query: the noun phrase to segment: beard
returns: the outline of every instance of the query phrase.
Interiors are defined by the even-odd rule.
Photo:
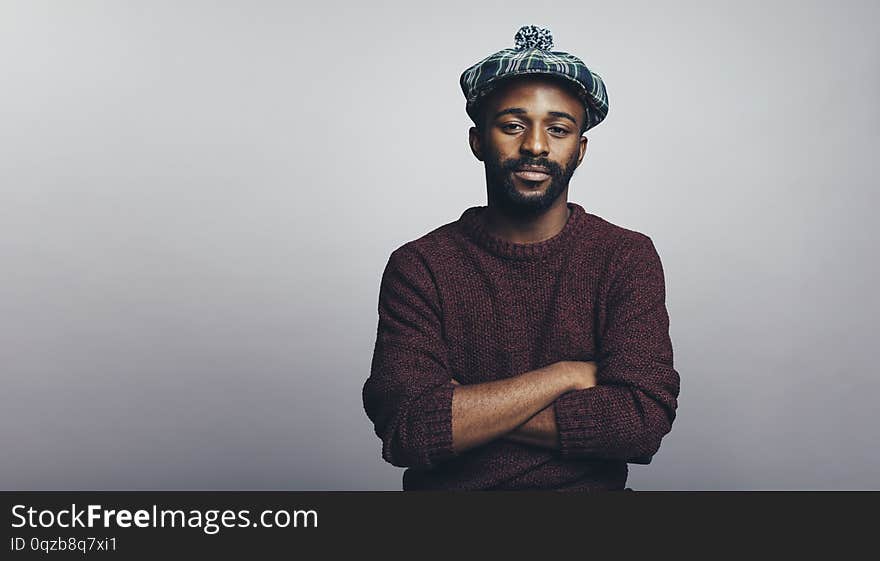
[[[575,151],[571,159],[564,168],[549,160],[526,158],[503,160],[494,151],[490,151],[490,157],[485,160],[488,196],[490,204],[498,208],[508,215],[522,218],[535,216],[549,209],[567,188],[578,163],[579,152]],[[521,165],[533,165],[542,166],[548,169],[550,185],[541,192],[525,193],[519,190],[515,184],[516,179],[513,174]],[[524,184],[535,183],[523,181]]]

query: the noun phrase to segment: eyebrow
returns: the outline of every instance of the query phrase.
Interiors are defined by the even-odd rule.
[[[508,114],[524,115],[528,113],[525,109],[518,107],[509,107],[511,108],[506,108],[498,112],[494,115],[493,119],[497,119],[502,116]],[[565,118],[571,120],[576,125],[578,124],[576,118],[567,112],[557,111],[549,111],[548,113],[552,116],[560,118]]]

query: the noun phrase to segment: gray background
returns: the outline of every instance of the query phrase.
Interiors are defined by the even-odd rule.
[[[0,315],[0,489],[240,489],[361,490],[400,489],[402,470],[384,463],[360,398],[375,339],[379,278],[391,250],[485,202],[484,171],[466,146],[468,121],[457,77],[468,65],[512,43],[516,28],[527,23],[551,27],[558,49],[577,54],[605,79],[612,107],[606,121],[590,132],[587,156],[572,181],[569,199],[610,221],[651,235],[663,259],[676,367],[683,378],[678,418],[651,466],[631,466],[629,485],[636,489],[880,489],[877,422],[877,281],[875,215],[880,121],[880,9],[876,2],[519,2],[372,3],[3,1],[0,5]]]

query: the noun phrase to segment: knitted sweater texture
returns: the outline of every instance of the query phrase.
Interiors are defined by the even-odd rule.
[[[363,387],[363,405],[382,444],[382,458],[396,466],[409,468],[403,474],[403,490],[560,490],[583,491],[623,489],[628,475],[627,461],[653,456],[673,424],[679,392],[679,374],[674,368],[665,297],[664,271],[651,237],[611,223],[568,201],[571,212],[561,232],[549,239],[534,243],[513,243],[490,234],[482,218],[486,207],[470,207],[457,219],[397,248],[391,254],[382,275],[378,303],[378,327],[370,374]],[[554,449],[524,444],[501,438],[456,454],[452,446],[452,378],[466,385],[512,377],[563,360],[597,361],[597,386],[566,392],[554,401],[560,448]]]

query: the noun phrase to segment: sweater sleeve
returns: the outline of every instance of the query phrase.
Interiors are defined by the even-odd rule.
[[[382,457],[394,466],[430,469],[443,460],[454,455],[452,444],[452,399],[454,387],[448,365],[447,352],[442,332],[441,311],[438,294],[431,271],[417,252],[405,245],[392,252],[383,274],[379,293],[377,333],[370,374],[363,387],[362,394],[365,410],[382,442]]]
[[[611,459],[645,458],[654,455],[659,449],[662,437],[670,431],[676,413],[680,382],[678,373],[673,367],[673,353],[669,332],[669,320],[665,303],[665,280],[660,258],[650,237],[640,233],[622,249],[607,296],[605,328],[599,339],[597,385],[591,388],[567,392],[555,400],[555,409],[560,441],[560,455],[564,457],[597,457]],[[648,463],[642,459],[633,463]]]

